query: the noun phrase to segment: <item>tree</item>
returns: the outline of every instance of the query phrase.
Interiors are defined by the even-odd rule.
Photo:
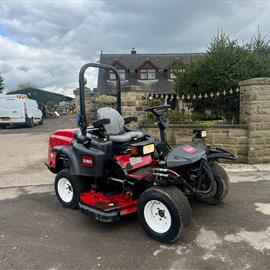
[[[247,50],[249,50],[250,57],[247,60],[247,65],[250,66],[251,71],[250,76],[253,77],[269,77],[270,75],[270,42],[266,38],[261,35],[259,28],[256,34],[252,37],[250,42],[246,45]]]
[[[4,83],[4,81],[1,75],[0,76],[0,93],[2,93],[5,86]]]
[[[239,81],[255,77],[270,77],[270,50],[269,41],[262,37],[259,31],[254,35],[249,43],[243,45],[239,45],[238,41],[234,39],[222,32],[218,33],[210,42],[205,56],[197,60],[189,61],[185,67],[185,73],[176,73],[175,86],[176,92],[180,95],[199,95],[199,93],[208,93],[226,90],[227,92],[231,89],[235,90],[238,86]],[[209,110],[216,115],[225,115],[226,120],[231,122],[235,115],[231,115],[230,110],[235,112],[239,106],[239,99],[236,94],[234,99],[229,101],[230,107],[224,97],[216,98],[215,101],[220,106],[215,106],[206,100],[202,107],[202,100],[196,100],[192,101],[193,108],[196,113],[201,114]]]
[[[213,40],[211,40],[206,53],[205,56],[198,60],[189,61],[186,66],[185,71],[181,76],[177,74],[175,82],[175,88],[177,92],[181,94],[185,93],[194,94],[198,94],[199,91],[208,93],[212,91],[235,88],[237,87],[239,80],[245,79],[249,77],[249,70],[245,62],[248,52],[245,48],[240,46],[237,41],[232,39],[221,31]]]
[[[17,85],[16,88],[18,90],[29,89],[36,88],[36,86],[34,84],[30,83],[21,83]]]
[[[229,36],[222,32],[218,33],[219,34],[210,41],[206,55],[198,60],[189,61],[185,66],[185,72],[176,74],[175,85],[176,91],[180,94],[190,93],[188,94],[198,93],[198,91],[210,92],[210,91],[223,89],[228,90],[237,88],[239,80],[242,80],[254,77],[270,77],[270,41],[263,38],[258,29],[257,34],[252,37],[250,42],[244,45],[240,46],[237,40],[231,39]]]

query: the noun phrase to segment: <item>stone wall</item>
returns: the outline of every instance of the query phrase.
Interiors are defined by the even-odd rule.
[[[125,117],[133,116],[138,117],[137,127],[140,123],[145,122],[146,116],[146,112],[144,111],[147,107],[148,103],[148,99],[150,88],[146,86],[130,86],[126,87],[123,87],[121,91],[121,103],[122,115]],[[95,94],[93,91],[87,90],[85,92],[85,98],[86,106],[85,104],[87,118],[87,122],[90,123],[96,119],[96,112],[98,108],[96,103],[94,102]],[[74,92],[75,96],[77,113],[80,111],[79,92],[77,88]]]
[[[121,104],[122,114],[124,117],[133,116],[138,117],[138,123],[142,123],[145,122],[147,116],[145,111],[143,111],[147,108],[148,104],[148,98],[150,90],[150,88],[146,86],[129,86],[127,87],[123,87],[122,89],[121,96],[122,94],[121,100]]]
[[[240,119],[241,123],[247,124],[248,130],[248,163],[257,163],[270,162],[270,78],[256,78],[252,79],[246,80],[239,83],[240,89]]]
[[[240,162],[247,162],[248,146],[248,133],[247,129],[245,125],[230,125],[207,127],[203,126],[191,125],[171,125],[166,131],[166,138],[170,145],[175,146],[183,143],[190,142],[192,138],[192,131],[199,128],[207,130],[207,138],[205,142],[207,144],[212,145],[226,149],[232,152],[238,156]],[[159,139],[159,131],[157,127],[152,125],[143,125],[142,128],[144,131],[152,135],[157,139]]]
[[[85,92],[85,110],[87,118],[87,122],[88,124],[92,122],[95,118],[96,120],[96,107],[94,103],[94,95],[93,91],[87,90]],[[74,92],[75,96],[76,108],[77,114],[80,110],[80,104],[79,95],[79,91],[77,88]]]
[[[224,125],[207,127],[208,135],[208,139],[207,143],[230,150],[239,157],[239,161],[251,163],[255,163],[270,162],[270,78],[256,78],[254,79],[246,80],[239,83],[240,89],[240,125]],[[123,116],[138,116],[138,126],[142,127],[147,132],[159,139],[157,127],[142,125],[146,118],[146,114],[144,111],[147,107],[147,100],[150,89],[146,86],[130,86],[122,89],[122,112]],[[173,125],[166,131],[168,142],[172,145],[177,145],[191,140],[192,130],[199,127],[192,125]],[[94,103],[94,93],[90,91],[86,91],[86,111],[88,123],[96,118],[96,107]],[[77,108],[79,108],[79,102],[78,89],[75,92],[76,98]]]

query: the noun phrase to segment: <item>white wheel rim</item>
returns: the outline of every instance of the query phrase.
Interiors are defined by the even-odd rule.
[[[66,203],[72,202],[71,201],[73,197],[73,189],[71,184],[69,180],[65,178],[60,178],[57,184],[57,187],[58,193],[61,199]]]
[[[152,230],[158,233],[165,233],[170,229],[171,225],[171,215],[166,205],[159,201],[155,200],[151,200],[145,205],[144,210],[144,217],[147,224]]]

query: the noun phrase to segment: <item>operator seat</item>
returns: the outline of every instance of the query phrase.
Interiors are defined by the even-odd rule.
[[[141,138],[145,135],[140,131],[126,131],[124,127],[125,121],[118,111],[112,108],[108,107],[105,107],[98,109],[97,112],[98,119],[110,119],[110,124],[103,125],[111,141],[117,143],[122,143],[131,141],[133,139],[137,138]]]

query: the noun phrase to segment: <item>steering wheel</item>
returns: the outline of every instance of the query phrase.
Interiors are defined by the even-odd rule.
[[[170,108],[172,107],[169,105],[159,105],[157,106],[156,106],[145,109],[146,112],[152,112],[156,117],[160,117],[161,116]]]

